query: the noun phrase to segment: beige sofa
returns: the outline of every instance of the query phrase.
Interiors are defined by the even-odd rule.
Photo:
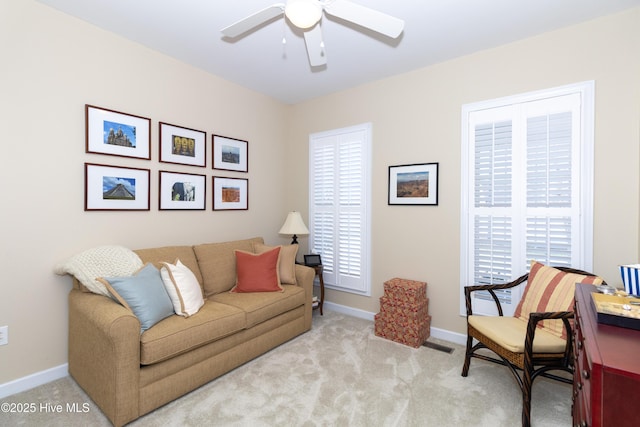
[[[177,259],[192,270],[201,285],[205,303],[197,313],[189,317],[171,315],[142,333],[140,323],[133,313],[109,297],[89,292],[76,280],[69,296],[69,372],[115,426],[123,425],[171,401],[310,329],[312,316],[312,288],[315,274],[313,269],[295,264],[296,285],[283,285],[284,292],[236,293],[227,292],[234,286],[236,278],[234,249],[253,252],[255,244],[263,243],[262,237],[221,243],[153,248],[135,251],[143,262],[173,262]]]

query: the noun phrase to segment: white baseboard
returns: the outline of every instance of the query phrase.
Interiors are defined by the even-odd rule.
[[[333,311],[368,320],[374,321],[375,313],[370,312],[326,301],[325,300],[324,306]],[[430,329],[430,334],[432,337],[462,345],[466,345],[466,335],[438,328],[432,327]]]
[[[431,333],[430,336],[436,338],[451,342],[457,344],[465,346],[466,344],[467,336],[463,334],[458,333],[442,329],[433,327],[431,327],[430,330]]]
[[[359,318],[374,321],[375,312],[373,313],[366,311],[346,306],[326,301],[322,304],[329,309],[329,310]]]
[[[8,396],[28,390],[55,380],[68,376],[68,364],[65,364],[35,373],[0,385],[0,399],[4,398]]]

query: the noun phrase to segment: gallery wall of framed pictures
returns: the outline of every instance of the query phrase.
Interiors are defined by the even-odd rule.
[[[84,211],[151,211],[150,188],[154,182],[158,183],[158,211],[183,210],[206,210],[206,200],[210,197],[212,210],[248,210],[248,178],[233,176],[218,176],[216,170],[242,174],[248,172],[248,141],[228,136],[223,136],[211,133],[211,140],[207,141],[207,132],[161,121],[158,122],[158,163],[194,167],[194,174],[182,171],[158,170],[158,181],[151,180],[151,169],[146,162],[153,162],[151,144],[151,118],[86,104],[85,109],[85,153],[112,157],[113,162],[84,162],[85,187],[84,202]],[[118,156],[142,161],[139,167],[123,166],[115,161]],[[210,167],[212,175],[195,172],[207,169],[207,146],[211,152]],[[207,192],[208,182],[211,186]]]

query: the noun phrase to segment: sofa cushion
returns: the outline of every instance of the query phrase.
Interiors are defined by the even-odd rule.
[[[280,249],[281,248],[277,247],[261,254],[255,254],[248,252],[237,250],[235,251],[236,259],[236,269],[237,279],[236,284],[229,292],[236,293],[259,292],[282,292],[278,270]]]
[[[206,301],[200,310],[194,315],[187,318],[175,315],[166,318],[143,333],[140,342],[140,364],[147,365],[159,362],[235,333],[245,328],[245,314],[241,309],[213,301]]]
[[[168,294],[171,299],[175,313],[181,316],[187,317],[196,313],[204,303],[202,290],[193,272],[178,259],[174,264],[163,262],[163,266],[160,271],[163,282]]]
[[[296,284],[295,265],[298,248],[297,243],[292,245],[275,246],[280,248],[280,257],[278,263],[280,283],[287,284]],[[261,254],[275,248],[274,246],[268,246],[260,243],[254,244],[254,252],[257,254]]]
[[[167,246],[163,247],[142,249],[138,249],[134,251],[145,263],[150,262],[160,269],[162,266],[162,262],[173,263],[176,259],[180,259],[182,263],[186,266],[193,272],[202,288],[203,278],[192,246]]]
[[[204,296],[206,298],[219,293],[229,291],[236,283],[236,264],[234,250],[241,250],[249,252],[253,252],[253,247],[254,243],[264,243],[261,237],[256,238],[219,243],[212,243],[197,245],[193,247],[202,276],[204,289]]]
[[[282,285],[284,292],[232,293],[228,292],[217,294],[209,298],[209,300],[236,307],[242,310],[246,313],[246,327],[248,328],[295,308],[304,305],[305,301],[305,292],[303,288],[295,285]]]
[[[149,263],[132,276],[99,278],[116,300],[133,312],[140,322],[141,326],[141,332],[143,332],[161,320],[175,313],[169,296],[165,288],[159,271],[153,264]]]

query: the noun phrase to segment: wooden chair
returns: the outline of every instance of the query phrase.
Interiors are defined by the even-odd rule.
[[[572,376],[560,376],[549,371],[563,371],[573,375],[573,353],[572,349],[573,331],[569,320],[573,318],[573,300],[575,284],[579,282],[596,284],[605,283],[598,277],[585,271],[562,267],[546,267],[534,262],[530,272],[509,283],[495,285],[465,286],[465,297],[467,317],[467,341],[465,359],[462,371],[463,378],[468,375],[471,358],[473,357],[505,365],[514,376],[522,392],[522,427],[530,427],[531,393],[532,383],[539,375],[567,383],[573,383]],[[503,316],[503,310],[495,291],[514,287],[529,280],[529,276],[534,273],[534,263],[537,264],[535,271],[539,281],[532,277],[534,284],[528,283],[518,308],[531,307],[531,300],[538,298],[533,303],[544,307],[544,311],[526,312],[516,310],[513,316]],[[479,291],[488,291],[496,305],[498,312],[498,316],[485,316],[473,315],[471,299],[472,293]],[[559,319],[551,332],[542,327],[543,321]],[[476,352],[482,349],[490,349],[498,358]],[[544,269],[545,276],[544,281],[540,273],[540,268]],[[554,297],[548,298],[552,292]],[[564,330],[560,335],[556,332]],[[473,345],[474,338],[478,342]]]

